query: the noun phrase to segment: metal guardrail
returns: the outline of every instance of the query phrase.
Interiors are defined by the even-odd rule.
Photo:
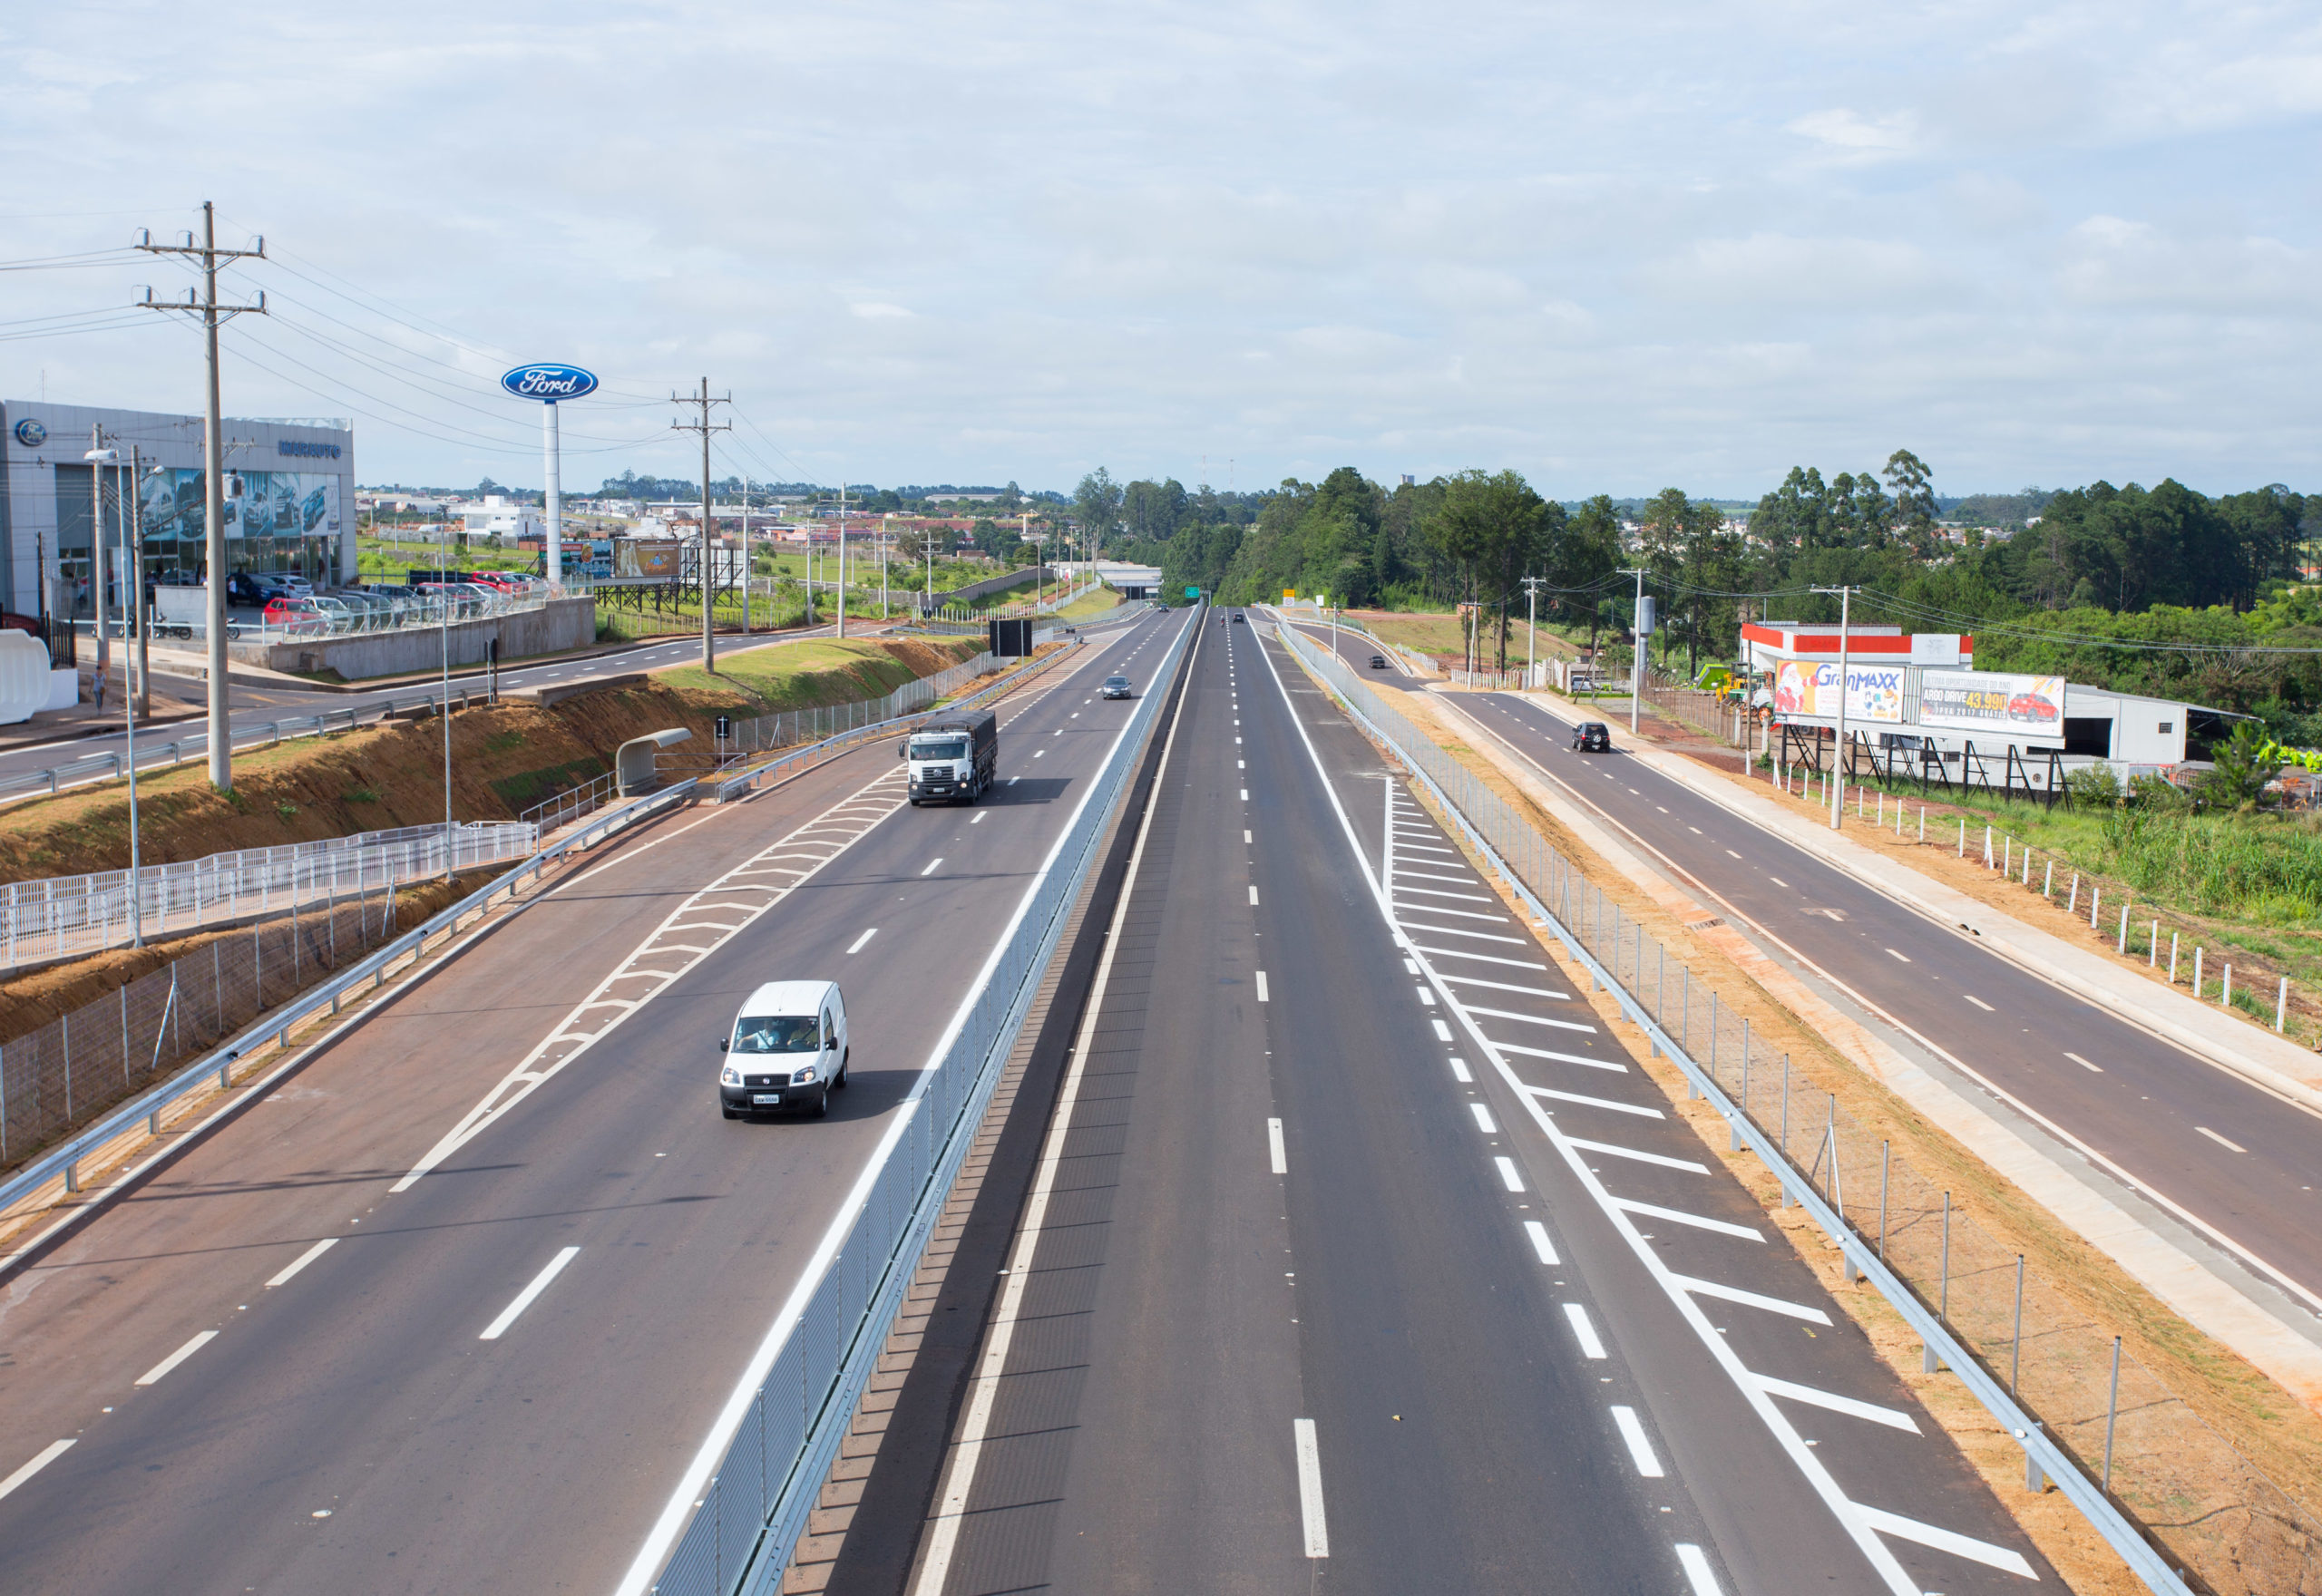
[[[0,968],[15,968],[128,944],[135,933],[158,938],[306,907],[351,892],[366,892],[443,873],[448,838],[444,825],[397,828],[280,847],[220,853],[188,862],[146,866],[135,873],[119,871],[8,883],[0,889]],[[537,846],[538,827],[518,822],[483,822],[457,827],[448,839],[449,862],[455,871],[520,858]]]
[[[696,784],[688,781],[609,812],[577,832],[533,854],[530,860],[297,998],[136,1098],[44,1153],[0,1182],[0,1212],[5,1212],[60,1176],[74,1188],[78,1163],[96,1150],[145,1124],[149,1130],[158,1126],[160,1113],[179,1098],[203,1087],[213,1077],[220,1089],[229,1085],[233,1065],[271,1039],[287,1044],[288,1030],[320,1013],[336,1013],[346,996],[360,986],[381,986],[390,965],[419,952],[429,939],[457,929],[463,919],[487,911],[493,898],[505,891],[512,900],[528,877],[536,881],[547,866],[598,842],[653,813],[690,799]]]
[[[697,1492],[695,1506],[664,1565],[652,1567],[652,1545],[618,1588],[626,1596],[650,1590],[659,1596],[773,1596],[885,1340],[901,1301],[1029,1010],[1166,692],[1144,696],[961,1008],[937,1066],[922,1073],[831,1229],[845,1237],[818,1278],[800,1280],[751,1366],[756,1389],[721,1416],[722,1459]],[[1195,632],[1187,624],[1154,675],[1156,682],[1171,679]]]
[[[1645,1032],[1653,1046],[1680,1067],[1693,1092],[1707,1098],[1730,1127],[1737,1146],[1747,1145],[1779,1180],[1787,1202],[1800,1205],[1839,1249],[1846,1262],[1865,1278],[2024,1450],[2031,1464],[2059,1488],[2145,1585],[2160,1596],[2190,1596],[2189,1589],[2168,1559],[2046,1433],[2038,1418],[2023,1406],[1885,1261],[1877,1248],[1846,1222],[1811,1175],[1795,1166],[1783,1149],[1658,1020],[1653,1007],[1630,989],[1534,891],[1452,801],[1429,767],[1450,757],[1430,744],[1415,751],[1386,727],[1387,714],[1367,714],[1356,698],[1376,698],[1345,667],[1284,625],[1276,628],[1302,664],[1333,690],[1351,715],[1422,783],[1478,854],[1519,899],[1536,923],[1552,931],[1568,953],[1613,995],[1625,1016]]]

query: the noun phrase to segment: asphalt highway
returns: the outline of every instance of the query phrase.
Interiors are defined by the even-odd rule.
[[[1612,754],[1581,754],[1569,747],[1579,713],[1521,694],[1478,694],[1458,702],[1537,771],[1628,837],[1734,923],[1758,931],[1788,963],[1818,977],[2175,1215],[2275,1286],[2310,1335],[2322,1299],[2322,1119],[1983,949],[1966,929],[1937,923],[1621,753],[1625,729],[1615,722]],[[1341,632],[1339,653],[1377,686],[1417,687],[1399,672],[1369,670],[1370,639]]]
[[[0,1588],[28,1591],[533,1591],[607,1589],[637,1554],[743,1367],[1135,706],[1096,697],[1100,676],[1120,668],[1143,684],[1185,619],[1141,613],[1002,706],[1001,786],[975,807],[909,809],[893,750],[873,745],[740,805],[678,813],[615,846],[328,1048],[283,1085],[0,1285]],[[766,978],[824,976],[842,981],[852,1026],[850,1082],[825,1119],[723,1120],[716,1109],[717,1043],[744,994]],[[642,999],[614,1025],[577,1007],[609,988]]]
[[[965,1391],[909,1586],[912,1596],[1026,1591],[1734,1593],[2013,1591],[2054,1578],[1963,1459],[1579,995],[1584,977],[1545,952],[1333,706],[1249,626],[1205,624],[992,1314]]]

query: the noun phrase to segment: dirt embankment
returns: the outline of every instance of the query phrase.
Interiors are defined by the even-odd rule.
[[[746,657],[714,678],[696,669],[657,673],[643,685],[590,692],[546,708],[513,703],[456,711],[449,717],[453,813],[462,821],[511,819],[532,803],[607,770],[621,741],[669,727],[687,726],[707,752],[719,713],[739,717],[871,697],[974,656],[975,642],[911,640],[788,647]],[[139,776],[140,827],[144,865],[179,863],[218,852],[299,842],[394,827],[440,823],[444,813],[444,722],[431,718],[300,740],[236,755],[234,791],[213,792],[199,762]],[[122,869],[130,862],[126,783],[109,783],[0,809],[0,882]]]

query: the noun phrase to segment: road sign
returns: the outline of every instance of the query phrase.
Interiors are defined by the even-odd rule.
[[[1185,590],[1185,596],[1188,600],[1198,599],[1201,596],[1201,589],[1196,586],[1187,586]]]

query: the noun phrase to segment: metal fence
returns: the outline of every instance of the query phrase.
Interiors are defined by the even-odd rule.
[[[855,1214],[843,1243],[819,1279],[802,1282],[776,1321],[781,1338],[762,1354],[755,1389],[671,1555],[649,1588],[663,1596],[726,1596],[744,1584],[754,1592],[775,1592],[931,1231],[1058,942],[1148,728],[1167,694],[1146,695],[984,971],[935,1068],[922,1075],[848,1202]],[[1188,624],[1153,674],[1156,684],[1169,679],[1194,631]]]
[[[1898,1309],[1924,1309],[1976,1366],[1976,1395],[2033,1450],[2044,1436],[2084,1478],[2062,1484],[2094,1521],[2108,1504],[2126,1510],[2163,1555],[2220,1596],[2322,1596],[2322,1517],[2278,1484],[2122,1345],[2122,1337],[2040,1276],[1961,1209],[1953,1193],[1913,1169],[1781,1054],[1764,1046],[1712,981],[1694,972],[1548,843],[1530,822],[1335,659],[1293,637],[1298,657],[1356,710],[1393,754],[1439,791],[1516,887],[1535,898],[1559,933],[1594,959],[1669,1047],[1748,1121],[1750,1143],[1784,1161],[1792,1182],[1812,1192],[1842,1244],[1892,1275]],[[2108,1533],[2151,1589],[2179,1591],[2166,1567]],[[2030,1441],[2005,1410],[2015,1405],[2038,1426]]]
[[[93,1121],[138,1088],[167,1075],[268,1008],[395,934],[395,890],[382,878],[351,898],[318,910],[299,910],[214,939],[206,946],[122,986],[113,993],[0,1046],[0,1167],[10,1167],[61,1136]]]
[[[220,853],[188,862],[143,867],[133,877],[125,871],[14,882],[0,888],[0,968],[15,969],[128,944],[135,934],[152,939],[280,913],[355,894],[523,857],[537,845],[538,827],[523,822],[485,822],[469,825],[410,827],[278,847]]]

